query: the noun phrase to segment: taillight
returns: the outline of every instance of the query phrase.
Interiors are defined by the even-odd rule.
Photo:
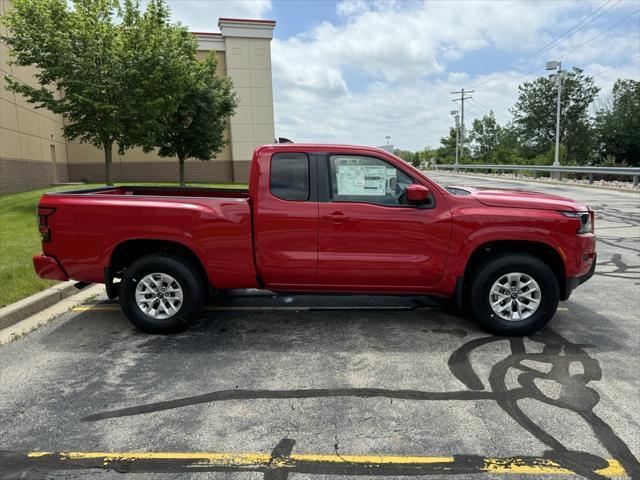
[[[42,243],[51,242],[51,229],[48,222],[49,217],[55,212],[55,208],[43,207],[38,207],[37,211],[38,221],[38,228],[41,235]]]

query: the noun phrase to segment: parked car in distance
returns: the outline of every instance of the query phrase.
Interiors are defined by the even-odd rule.
[[[288,143],[262,146],[253,153],[249,190],[122,186],[44,194],[39,203],[38,217],[43,253],[33,258],[36,271],[43,278],[105,284],[109,298],[119,298],[124,313],[139,329],[151,333],[181,332],[200,318],[206,300],[211,291],[244,288],[262,288],[277,292],[324,292],[428,295],[448,299],[457,307],[465,307],[483,328],[500,335],[527,335],[545,326],[553,316],[560,301],[568,299],[573,289],[592,276],[596,262],[593,210],[567,198],[523,191],[442,187],[404,161],[383,150],[369,147]]]

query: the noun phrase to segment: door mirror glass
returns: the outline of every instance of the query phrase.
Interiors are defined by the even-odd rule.
[[[428,203],[430,200],[430,192],[428,188],[422,185],[415,184],[411,184],[406,187],[406,199],[408,203],[416,205]]]

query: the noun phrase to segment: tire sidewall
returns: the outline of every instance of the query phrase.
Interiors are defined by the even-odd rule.
[[[471,298],[471,307],[477,321],[485,328],[493,333],[500,335],[513,336],[528,335],[544,327],[550,320],[556,312],[559,300],[559,291],[558,282],[552,270],[545,263],[534,257],[523,255],[511,255],[504,257],[497,257],[488,262],[478,273],[473,283]],[[489,294],[494,282],[504,274],[520,272],[528,275],[537,282],[541,290],[541,304],[533,315],[522,321],[508,321],[501,318],[494,312],[490,305]]]
[[[204,295],[201,283],[192,266],[178,257],[166,255],[154,255],[141,258],[133,263],[124,273],[120,288],[120,301],[123,312],[132,323],[141,330],[148,333],[173,333],[185,330],[197,320],[202,312]],[[146,276],[153,273],[164,273],[174,278],[181,287],[183,294],[183,302],[178,312],[172,317],[160,320],[146,315],[138,306],[135,297],[135,292],[139,281]]]

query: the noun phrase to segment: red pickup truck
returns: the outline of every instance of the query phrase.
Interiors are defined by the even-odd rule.
[[[38,206],[38,221],[44,253],[33,258],[37,274],[44,278],[105,284],[109,298],[119,297],[123,312],[141,330],[152,333],[169,333],[183,330],[200,318],[206,298],[215,289],[262,288],[277,292],[375,293],[425,295],[450,299],[452,304],[471,312],[481,326],[500,335],[527,335],[545,326],[555,313],[559,300],[566,300],[574,288],[591,277],[595,267],[594,213],[588,208],[567,198],[522,191],[486,190],[463,187],[444,188],[407,163],[384,150],[367,147],[292,143],[262,146],[253,153],[249,190],[122,186],[44,194]]]

